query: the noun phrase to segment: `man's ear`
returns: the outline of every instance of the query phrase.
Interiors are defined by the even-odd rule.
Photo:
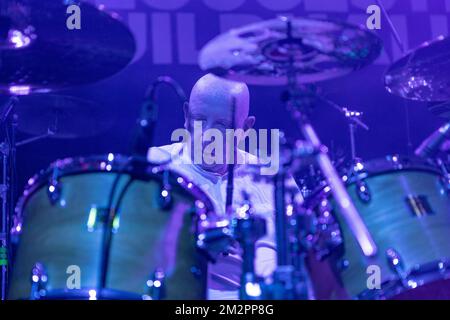
[[[187,129],[188,129],[189,123],[189,104],[186,100],[183,105],[184,119],[185,117],[184,128]]]
[[[256,118],[254,116],[250,116],[248,117],[246,118],[248,119],[245,119],[243,127],[244,131],[246,131],[252,128],[253,128],[254,125],[256,121]]]

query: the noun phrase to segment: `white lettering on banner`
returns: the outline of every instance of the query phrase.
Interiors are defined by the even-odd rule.
[[[132,12],[128,14],[128,23],[129,27],[135,38],[136,42],[136,52],[134,57],[131,63],[133,63],[139,60],[144,56],[147,51],[148,46],[147,17],[145,13],[136,12]]]
[[[177,27],[177,36],[178,58],[178,62],[181,64],[198,64],[198,51],[196,47],[197,42],[196,39],[195,19],[195,15],[190,13],[180,13],[176,15]]]
[[[331,1],[327,0],[304,0],[304,5],[305,11],[316,11],[339,12],[347,12],[349,11],[348,0],[335,0]]]
[[[257,0],[262,6],[270,10],[275,11],[292,10],[296,8],[302,1],[303,0],[279,0],[275,1],[271,0]]]
[[[225,32],[233,28],[237,28],[237,27],[249,24],[258,22],[263,20],[263,19],[255,15],[247,14],[243,14],[233,13],[231,14],[223,14],[219,15],[220,32]]]
[[[375,0],[350,0],[351,4],[357,8],[359,9],[366,10],[369,6],[374,4]],[[397,0],[382,0],[383,5],[387,11],[388,10],[391,9],[396,4]]]
[[[126,10],[132,10],[136,9],[136,0],[95,0],[94,4],[99,5],[106,5],[106,7],[111,9]]]
[[[173,61],[172,52],[173,54],[172,40],[171,15],[168,13],[155,13],[151,15],[151,26],[152,42],[153,64],[171,64]]]
[[[442,35],[446,35],[448,32],[448,28],[449,28],[447,16],[443,15],[431,15],[430,18],[431,27],[432,39],[436,39],[438,37]]]
[[[186,5],[191,0],[141,0],[151,8],[161,10],[169,10],[171,11],[180,9]]]
[[[235,10],[241,7],[246,1],[247,0],[228,0],[224,1],[210,0],[203,0],[203,3],[210,8],[217,11],[230,11]]]
[[[428,0],[411,0],[411,6],[413,11],[418,12],[426,12],[428,9]]]
[[[204,43],[199,43],[205,25],[209,26],[219,34],[231,29],[272,17],[287,12],[297,15],[306,15],[310,17],[332,18],[336,19],[333,14],[347,13],[346,17],[340,18],[350,23],[361,25],[376,29],[382,26],[384,41],[384,47],[380,56],[373,64],[385,66],[400,58],[403,54],[398,47],[390,29],[382,24],[384,18],[381,11],[374,7],[375,0],[238,0],[222,1],[206,0],[196,0],[207,9],[211,10],[211,15],[184,10],[190,10],[187,4],[192,4],[194,0],[89,0],[93,2],[102,2],[107,10],[118,10],[126,20],[135,37],[137,44],[137,52],[134,58],[133,62],[137,61],[147,54],[151,64],[164,65],[176,63],[183,65],[196,65],[198,52]],[[399,33],[406,50],[409,49],[410,33],[413,37],[415,25],[411,24],[409,14],[413,10],[407,0],[401,3],[406,4],[392,12],[397,0],[383,0],[383,3]],[[437,12],[421,19],[420,28],[429,29],[430,35],[422,41],[433,39],[440,35],[449,35],[448,14]],[[243,10],[250,4],[259,8],[258,15],[239,12],[239,8]],[[424,5],[416,4],[415,8],[423,11]],[[446,4],[450,12],[450,0],[443,0]],[[367,12],[368,8],[372,10],[369,17]],[[263,14],[266,9],[269,15]],[[430,4],[426,7],[430,10]]]
[[[409,46],[408,36],[408,32],[407,19],[405,15],[391,15],[391,19],[397,30],[399,34],[399,36],[402,41],[405,50],[408,50]],[[391,43],[392,49],[391,54],[394,60],[394,61],[403,56],[405,53],[401,51],[393,35],[391,37]]]
[[[235,10],[246,4],[257,4],[266,9],[273,11],[293,10],[303,4],[306,10],[318,10],[330,12],[340,12],[351,11],[348,9],[352,6],[365,11],[367,7],[374,4],[374,0],[229,0],[225,1],[211,0],[86,0],[89,2],[99,5],[101,4],[110,9],[120,9],[133,10],[137,7],[136,3],[141,2],[151,9],[174,11],[181,9],[187,5],[199,1],[209,8],[218,11],[228,11]],[[394,7],[398,0],[383,0],[384,7],[388,10]],[[450,0],[446,0],[448,11],[450,11]],[[423,0],[410,0],[411,4],[417,1],[425,1]],[[412,4],[413,7],[417,7],[417,4]],[[424,5],[420,5],[422,8]]]

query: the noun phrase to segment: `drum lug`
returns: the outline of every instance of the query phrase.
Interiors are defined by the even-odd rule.
[[[48,278],[45,266],[42,263],[39,262],[35,263],[31,271],[31,283],[30,300],[38,300],[42,297],[46,295],[47,291],[46,287],[47,285]]]
[[[450,173],[445,163],[439,157],[438,159],[437,157],[436,162],[440,169],[442,173],[442,176],[441,181],[445,191],[448,193],[446,194],[450,194]]]
[[[144,299],[151,300],[160,300],[164,299],[165,293],[165,274],[163,270],[161,269],[156,269],[156,270],[146,284],[148,288],[148,292],[145,296],[144,294]]]
[[[203,273],[201,269],[197,266],[193,266],[190,268],[190,272],[195,276],[193,277],[200,278],[203,274]]]
[[[201,254],[202,254],[211,262],[215,263],[220,255],[224,254],[224,249],[232,245],[235,240],[232,233],[231,229],[223,223],[219,221],[215,227],[208,227],[201,233],[197,237],[196,246]]]
[[[169,171],[164,171],[163,174],[163,180],[158,197],[158,204],[160,209],[163,210],[168,210],[172,209],[173,201],[171,193],[171,187],[169,179]]]
[[[316,230],[315,229],[316,236],[314,236],[314,250],[316,251],[318,259],[321,261],[332,254],[342,255],[343,244],[342,233],[339,224],[335,219],[333,212],[333,208],[331,204],[327,199],[323,199],[319,205],[317,220],[314,222]]]
[[[23,218],[17,214],[13,216],[13,222],[11,230],[10,229],[11,241],[14,242],[14,243],[18,241],[18,237],[22,234]]]
[[[55,167],[53,170],[52,176],[49,180],[47,188],[47,193],[49,200],[52,205],[54,205],[59,201],[61,197],[62,187],[58,179],[58,169]]]
[[[368,185],[365,181],[361,180],[357,180],[356,183],[356,188],[357,188],[356,192],[359,199],[364,203],[369,203],[371,200],[371,193],[369,189]]]
[[[403,261],[400,255],[395,249],[391,248],[390,248],[386,250],[386,256],[389,268],[394,272],[396,273],[404,288],[409,288],[408,279],[407,275],[404,269],[404,266]]]
[[[340,272],[342,272],[349,268],[350,264],[349,260],[345,259],[341,259],[340,261],[339,259],[337,266],[337,270]]]
[[[173,203],[171,193],[170,188],[166,188],[162,187],[159,194],[158,201],[159,208],[162,210],[170,210]]]

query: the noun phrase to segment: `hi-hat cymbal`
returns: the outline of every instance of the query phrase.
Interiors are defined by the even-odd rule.
[[[390,67],[385,76],[385,83],[387,90],[391,93],[404,98],[418,101],[437,102],[450,101],[450,37],[441,37],[434,41],[425,43],[396,62]]]
[[[312,83],[345,75],[370,63],[378,56],[382,48],[381,41],[378,37],[362,28],[342,23],[300,18],[279,18],[251,24],[240,28],[231,30],[214,38],[201,50],[199,60],[200,67],[204,70],[231,79],[257,85],[285,85],[287,81],[291,58],[298,83]]]
[[[67,7],[67,1],[61,0],[43,1],[33,0],[31,1],[11,1],[7,11],[8,16],[11,20],[8,41],[16,46],[12,50],[0,45],[0,90],[13,94],[27,94],[31,92],[46,92],[71,86],[93,83],[102,79],[112,76],[127,66],[134,56],[135,50],[135,40],[129,29],[112,15],[82,1],[79,5],[80,9],[81,29],[70,30],[67,25],[67,20],[70,15],[66,13]]]
[[[114,120],[111,116],[111,110],[92,101],[71,96],[48,94],[32,94],[20,97],[14,110],[18,117],[18,127],[19,131],[36,136],[46,135],[49,131],[51,137],[69,139],[86,137],[98,135],[112,127]]]

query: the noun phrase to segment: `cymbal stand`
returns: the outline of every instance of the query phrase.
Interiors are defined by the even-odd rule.
[[[368,257],[375,255],[377,251],[376,245],[362,219],[355,207],[332,163],[327,153],[326,149],[322,144],[317,134],[304,111],[305,106],[303,106],[300,99],[298,99],[299,93],[297,82],[297,72],[294,63],[295,48],[292,47],[292,54],[290,54],[290,62],[287,67],[288,87],[288,95],[287,108],[291,113],[306,141],[319,151],[316,156],[316,160],[325,177],[335,199],[340,208],[343,217],[356,239],[364,255]],[[290,20],[286,17],[287,29],[287,43],[294,43],[299,40],[292,37],[292,25]]]
[[[360,119],[363,115],[363,113],[359,111],[353,110],[349,110],[348,108],[339,106],[338,104],[322,96],[317,95],[317,99],[329,105],[344,115],[348,123],[349,129],[349,133],[351,153],[352,171],[355,165],[362,161],[357,157],[356,152],[356,141],[355,139],[356,135],[356,131],[358,127],[363,129],[369,132],[369,126]]]

